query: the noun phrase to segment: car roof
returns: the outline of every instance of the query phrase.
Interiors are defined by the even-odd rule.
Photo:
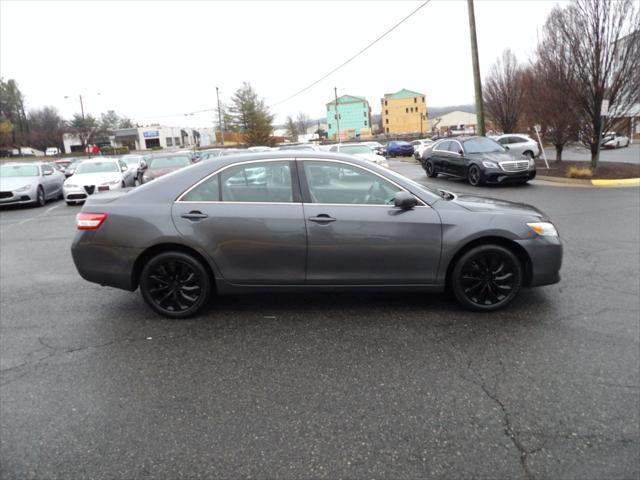
[[[110,162],[108,161],[115,162],[119,159],[117,159],[112,157],[101,157],[99,158],[94,158],[83,160],[83,162],[91,163]]]

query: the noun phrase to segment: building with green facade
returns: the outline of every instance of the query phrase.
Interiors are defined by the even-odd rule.
[[[341,139],[352,138],[362,135],[370,135],[371,131],[371,109],[367,100],[363,97],[348,95],[343,95],[337,98],[337,110],[336,107],[336,99],[326,104],[327,112],[327,129],[329,138],[336,137],[338,125],[339,124]]]

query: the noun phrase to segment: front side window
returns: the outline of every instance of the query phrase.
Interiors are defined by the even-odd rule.
[[[312,203],[376,205],[393,205],[394,196],[401,189],[392,183],[375,174],[363,169],[349,164],[336,162],[308,161],[302,161]]]
[[[503,152],[504,148],[498,143],[491,139],[484,137],[474,137],[474,138],[464,141],[464,145],[466,153],[484,153]]]
[[[448,150],[451,152],[458,154],[458,153],[462,152],[462,148],[460,144],[456,141],[450,141],[449,144]]]
[[[438,143],[434,146],[434,150],[443,151],[448,151],[451,141],[443,141]]]
[[[280,162],[265,162],[239,165],[226,169],[220,173],[221,201],[246,202],[293,202],[293,192],[289,160]]]

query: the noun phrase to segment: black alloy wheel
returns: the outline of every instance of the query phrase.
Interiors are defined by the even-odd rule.
[[[476,165],[471,165],[468,170],[467,177],[468,183],[473,186],[477,186],[481,185],[481,173],[479,167]]]
[[[438,173],[436,171],[432,161],[431,160],[427,160],[425,164],[425,171],[427,176],[431,178],[437,177]]]
[[[46,204],[46,200],[44,190],[42,186],[38,186],[37,193],[36,202],[36,206],[41,207],[45,205]]]
[[[451,283],[454,294],[459,302],[467,308],[478,311],[494,311],[507,305],[517,294],[521,287],[522,281],[522,267],[520,261],[513,252],[506,248],[498,245],[482,245],[473,248],[466,252],[457,262],[452,272]]]
[[[208,302],[211,291],[211,278],[203,265],[191,255],[181,252],[165,252],[154,257],[146,263],[142,270],[140,278],[140,289],[144,300],[154,311],[168,318],[185,318],[194,315]]]

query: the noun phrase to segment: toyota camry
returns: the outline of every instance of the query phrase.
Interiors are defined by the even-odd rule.
[[[480,311],[491,311],[507,306],[522,288],[558,283],[563,249],[556,229],[544,213],[528,205],[434,190],[378,165],[352,156],[331,153],[294,151],[261,153],[221,157],[176,171],[135,189],[91,195],[76,218],[78,231],[72,246],[72,256],[80,275],[88,281],[132,291],[139,288],[144,301],[156,312],[170,318],[190,317],[208,304],[212,295],[259,291],[336,290],[406,290],[425,292],[450,290],[464,307]]]

